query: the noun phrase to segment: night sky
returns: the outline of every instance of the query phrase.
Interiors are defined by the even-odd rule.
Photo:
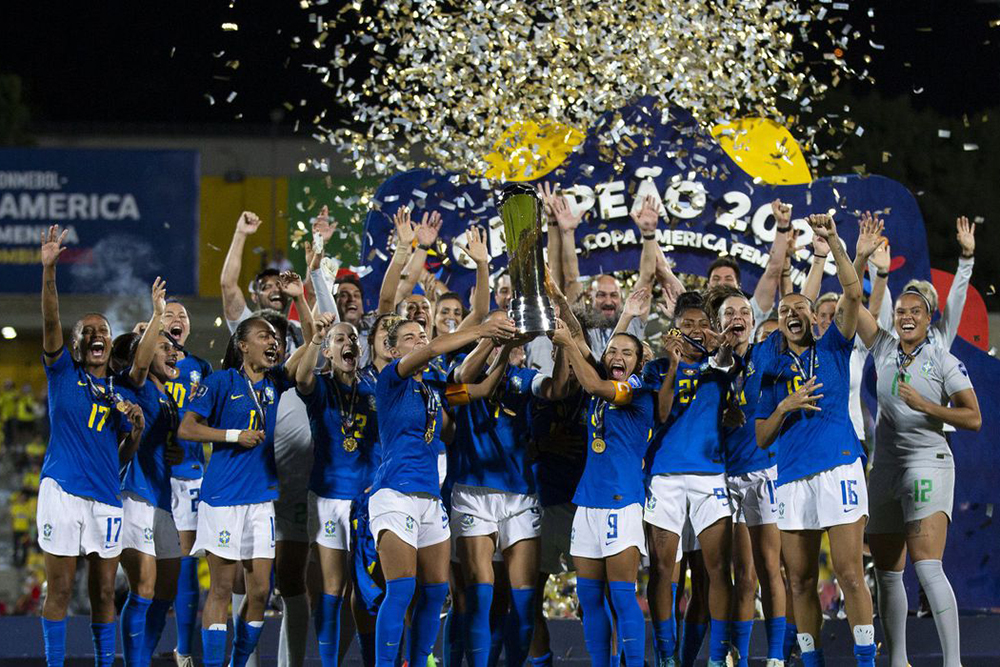
[[[300,98],[329,100],[329,93],[300,64],[315,61],[309,47],[296,52],[288,46],[293,34],[310,35],[307,13],[293,0],[235,0],[233,9],[228,1],[148,1],[136,2],[6,2],[0,34],[0,72],[18,74],[23,80],[25,99],[35,123],[136,123],[231,124],[237,132],[241,126],[271,123],[276,116],[289,127],[296,117],[308,118],[317,108],[288,113],[281,107],[286,100],[297,105]],[[862,52],[873,55],[870,67],[877,90],[888,96],[911,94],[916,108],[928,105],[943,114],[956,117],[1000,104],[1000,28],[988,24],[1000,17],[1000,3],[964,0],[852,2],[847,20],[886,49],[878,51],[863,43],[849,49],[846,57],[854,63]],[[238,22],[239,32],[222,32],[222,22]],[[864,95],[871,86],[855,83],[851,92]],[[225,67],[225,62],[239,59],[236,71]],[[231,104],[224,101],[231,91],[239,93]],[[210,105],[205,94],[213,95],[217,103]],[[334,0],[322,10],[329,15]]]

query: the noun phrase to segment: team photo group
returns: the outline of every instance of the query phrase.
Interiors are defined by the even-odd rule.
[[[878,214],[796,210],[811,230],[811,268],[799,291],[790,277],[797,234],[789,204],[770,204],[776,232],[763,273],[751,292],[742,289],[740,264],[725,255],[702,276],[677,275],[655,232],[667,222],[657,198],[636,201],[630,214],[642,244],[639,266],[617,266],[615,275],[581,276],[575,231],[582,219],[556,184],[514,194],[538,208],[540,233],[513,240],[508,270],[490,266],[489,232],[471,226],[462,239],[440,239],[441,215],[382,205],[394,227],[379,295],[366,294],[359,275],[326,256],[323,240],[332,223],[325,207],[313,223],[313,241],[303,243],[307,275],[269,268],[241,286],[243,250],[262,222],[252,211],[239,216],[220,279],[223,318],[232,334],[220,365],[186,352],[187,339],[213,324],[194,321],[160,278],[150,288],[149,318],[130,331],[112,331],[109,318],[95,311],[74,322],[61,321],[56,279],[66,232],[51,226],[41,240],[42,361],[47,375],[51,432],[38,495],[37,524],[47,582],[42,619],[47,665],[64,665],[68,607],[80,558],[86,559],[96,665],[112,665],[119,641],[126,665],[150,665],[158,646],[181,665],[254,665],[267,609],[281,608],[278,665],[301,666],[315,640],[323,666],[338,666],[356,641],[365,667],[425,666],[437,651],[449,667],[552,666],[553,652],[543,602],[549,576],[575,571],[575,604],[592,666],[688,667],[707,643],[708,665],[823,665],[820,553],[834,573],[852,634],[834,640],[852,646],[856,665],[906,667],[907,596],[902,577],[909,559],[932,612],[946,667],[960,666],[958,604],[942,565],[956,482],[948,432],[982,427],[976,392],[964,366],[951,352],[974,263],[976,225],[958,218],[954,246],[959,268],[942,310],[931,282],[913,280],[898,294],[888,292],[891,253]],[[458,294],[425,267],[441,240],[455,245],[477,278],[471,292]],[[868,359],[875,368],[877,411],[862,401],[863,373]],[[524,326],[522,307],[544,302],[542,330]],[[117,611],[114,590],[119,564],[128,578],[129,598]],[[198,580],[199,558],[207,561],[211,585],[203,597]],[[840,291],[821,293],[823,273],[835,271]],[[168,622],[176,624],[176,646],[159,642]],[[848,248],[837,232],[850,226],[858,241]],[[750,641],[755,619],[762,619],[764,642]],[[494,197],[501,210],[510,188]]]

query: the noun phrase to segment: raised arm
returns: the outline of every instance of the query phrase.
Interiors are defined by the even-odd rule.
[[[315,332],[304,347],[304,350],[294,369],[294,378],[298,392],[303,395],[310,395],[315,387],[315,375],[314,370],[317,364],[318,358],[327,334],[334,323],[331,313],[322,313],[315,317]]]
[[[158,276],[154,281],[151,290],[151,297],[153,313],[144,330],[136,350],[128,379],[137,387],[144,385],[159,340],[162,327],[162,317],[165,311],[165,282]]]
[[[461,363],[453,371],[452,376],[455,383],[466,384],[473,382],[478,378],[495,346],[491,339],[481,339],[471,353],[466,356]]]
[[[826,262],[830,252],[830,248],[825,238],[819,236],[814,234],[812,241],[813,254],[812,261],[805,283],[800,293],[814,303],[819,298]]]
[[[230,322],[238,320],[246,307],[246,302],[239,281],[242,265],[242,257],[247,236],[255,233],[261,224],[261,219],[254,213],[245,210],[238,220],[230,246],[221,272],[220,283],[223,303],[224,317]]]
[[[788,243],[788,234],[791,230],[791,206],[776,199],[771,204],[773,214],[776,220],[775,237],[771,247],[767,265],[762,276],[756,286],[753,296],[755,302],[762,312],[768,312],[773,307],[786,256],[786,250]]]
[[[485,233],[477,227],[470,227],[467,233],[465,251],[476,264],[476,283],[470,311],[458,326],[459,330],[481,323],[489,312],[490,298],[489,275],[489,257]]]
[[[476,400],[488,397],[493,395],[505,377],[510,353],[512,348],[510,344],[506,343],[502,347],[498,356],[494,361],[487,373],[487,375],[481,382],[466,385],[467,394],[470,400]]]
[[[888,304],[891,313],[891,304],[886,297],[888,289],[887,285],[891,255],[890,247],[887,240],[883,240],[872,254],[869,260],[869,272],[872,282],[872,287],[868,305],[868,311],[881,326],[891,326],[891,314],[889,322],[883,320],[884,304]],[[874,268],[874,275],[871,274]]]
[[[416,348],[400,359],[397,370],[400,377],[405,377],[413,375],[427,365],[433,358],[459,349],[482,338],[492,338],[502,340],[510,339],[517,332],[513,321],[507,318],[495,317],[467,330],[439,335],[425,345]]]
[[[332,289],[321,267],[325,252],[325,238],[323,230],[330,229],[332,235],[332,227],[329,223],[328,207],[324,206],[313,224],[313,234],[324,242],[315,248],[312,241],[304,243],[304,251],[308,275],[308,280],[312,283],[317,311],[323,313],[333,313],[339,322],[339,316]],[[332,257],[335,264],[339,269],[339,261]]]
[[[582,287],[580,283],[580,274],[575,242],[575,230],[579,224],[582,216],[574,215],[565,196],[559,194],[553,196],[547,202],[551,209],[559,227],[561,251],[561,265],[567,301],[572,304],[578,300],[582,294]]]
[[[640,258],[639,277],[633,288],[651,287],[655,277],[659,247],[657,242],[655,233],[659,218],[658,203],[654,197],[647,195],[643,201],[641,207],[635,207],[630,215],[642,238],[642,250]],[[648,307],[643,319],[648,315]]]
[[[957,238],[961,247],[961,254],[954,280],[948,294],[941,317],[934,325],[943,339],[946,349],[950,349],[957,335],[965,303],[967,292],[974,266],[975,239],[974,235],[976,226],[963,216],[956,219]]]
[[[395,303],[398,303],[412,292],[417,282],[421,278],[428,251],[432,248],[438,237],[442,222],[441,216],[436,210],[430,213],[424,212],[420,224],[415,227],[414,232],[417,243],[401,275],[401,280],[396,290]]]
[[[808,221],[814,233],[822,236],[827,240],[836,263],[839,279],[843,293],[837,307],[835,322],[841,334],[848,339],[852,339],[856,333],[857,318],[862,296],[861,285],[853,265],[847,254],[843,244],[837,234],[836,225],[832,217],[826,214],[810,215]]]
[[[641,287],[637,289],[633,288],[626,300],[621,315],[611,336],[612,337],[618,334],[627,332],[629,326],[632,320],[638,317],[642,317],[643,313],[648,314],[651,301],[651,292],[649,287]]]
[[[675,394],[675,384],[676,374],[681,357],[682,343],[680,338],[676,336],[667,336],[664,345],[665,356],[668,360],[668,367],[667,372],[657,393],[656,416],[657,423],[665,423],[670,415]]]
[[[396,246],[392,257],[384,275],[380,290],[377,315],[393,312],[397,303],[396,298],[401,276],[408,262],[415,236],[413,226],[410,219],[410,213],[408,207],[402,206],[395,213],[393,217],[396,236]]]
[[[41,294],[41,305],[43,322],[42,337],[45,364],[50,365],[64,344],[59,311],[59,304],[56,283],[56,265],[61,254],[66,248],[62,245],[69,230],[60,232],[58,225],[52,225],[41,236],[42,289]]]
[[[555,283],[550,274],[546,268],[545,281],[546,291],[558,310],[558,315],[569,329],[574,340],[586,358],[593,356],[582,327],[572,310],[566,297]]]
[[[631,400],[631,389],[627,382],[618,382],[601,378],[599,373],[584,357],[565,324],[557,320],[559,324],[552,337],[553,344],[561,348],[573,370],[578,381],[585,391],[592,395],[609,401],[616,405],[628,404]]]
[[[550,271],[555,282],[562,289],[566,289],[563,280],[561,253],[562,255],[561,235],[551,207],[551,200],[554,195],[554,191],[558,189],[558,184],[542,183],[537,186],[538,197],[542,200],[547,224],[547,259],[546,264]]]

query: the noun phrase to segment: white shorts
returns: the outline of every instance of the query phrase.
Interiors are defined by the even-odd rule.
[[[182,554],[177,530],[171,513],[156,507],[140,496],[130,492],[123,492],[123,514],[122,549],[133,549],[154,557],[158,560],[180,558]]]
[[[369,501],[369,523],[377,545],[382,532],[388,530],[414,548],[423,548],[444,542],[450,539],[449,518],[440,498],[424,493],[405,494],[389,488],[382,488],[372,495]]]
[[[743,523],[749,526],[755,526],[777,523],[778,509],[775,482],[777,475],[777,468],[775,467],[727,477],[728,488],[733,511],[733,523]]]
[[[572,526],[570,552],[572,556],[597,559],[610,557],[632,547],[638,548],[641,555],[647,554],[642,515],[642,505],[635,503],[619,509],[590,508],[581,506],[577,507]]]
[[[97,553],[100,558],[109,559],[119,557],[122,548],[121,535],[123,524],[123,509],[102,503],[93,499],[66,493],[54,479],[46,477],[40,483],[37,501],[36,521],[39,545],[44,552],[58,556],[77,556]]]
[[[203,479],[199,478],[190,480],[172,477],[170,481],[172,494],[172,513],[175,526],[177,531],[193,531],[197,530],[198,514],[198,507],[200,500],[200,492]]]
[[[783,531],[806,530],[821,530],[833,526],[853,523],[868,515],[868,492],[860,457],[855,463],[847,464],[778,486],[776,490],[776,498],[778,502],[778,528]]]
[[[689,519],[695,536],[720,519],[730,517],[732,513],[725,474],[690,474],[673,474],[655,475],[650,482],[644,514],[644,521],[659,528],[681,535],[685,520]]]
[[[522,540],[538,538],[541,530],[541,514],[536,496],[494,490],[486,488],[456,484],[453,488],[451,498],[452,511],[451,520],[456,538],[497,535],[496,546],[502,552],[513,544]]]
[[[206,504],[199,504],[197,535],[190,555],[201,556],[208,552],[229,560],[273,559],[275,551],[275,518],[273,505],[271,501],[259,503],[229,506],[213,506]]]
[[[570,555],[570,539],[576,507],[573,503],[563,503],[542,508],[540,543],[539,571],[548,574],[555,574],[575,570]]]
[[[312,535],[309,525],[310,504],[308,488],[304,487],[293,491],[282,489],[280,497],[274,501],[275,521],[275,533],[277,541],[287,541],[309,543]]]
[[[943,512],[951,521],[954,495],[955,470],[951,468],[936,468],[916,466],[904,467],[888,464],[875,464],[869,474],[870,500],[870,519],[866,531],[871,534],[905,533],[905,524],[927,518],[938,512]]]
[[[447,456],[446,452],[439,452],[437,459],[437,464],[439,483],[439,488],[444,485],[447,475]]]
[[[309,533],[311,542],[326,548],[347,551],[350,547],[350,517],[352,501],[344,499],[333,499],[317,496],[314,492],[309,492]]]

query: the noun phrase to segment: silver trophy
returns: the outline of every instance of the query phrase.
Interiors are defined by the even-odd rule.
[[[555,330],[555,317],[553,308],[545,292],[543,242],[541,227],[542,217],[542,204],[532,186],[520,183],[513,183],[504,187],[499,196],[497,206],[504,224],[505,237],[509,261],[508,267],[513,295],[510,305],[509,315],[520,333],[549,333]]]

